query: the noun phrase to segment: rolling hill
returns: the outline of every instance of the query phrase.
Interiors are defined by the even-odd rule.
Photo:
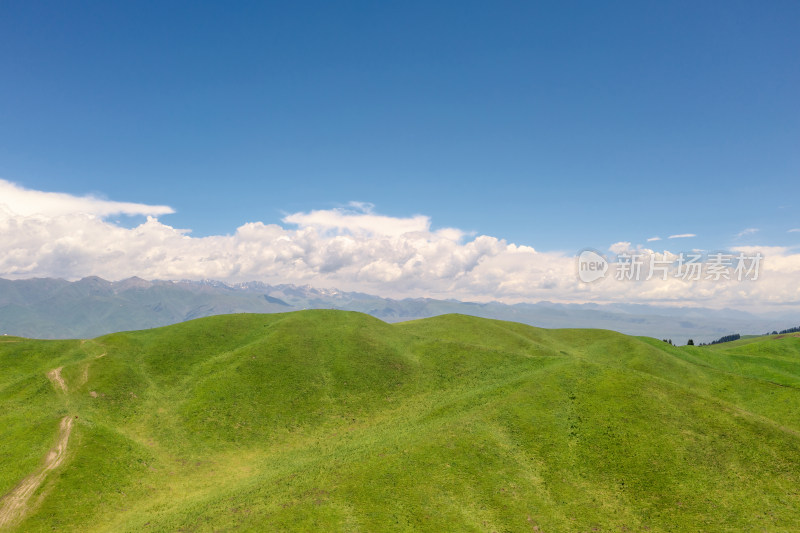
[[[456,314],[393,324],[356,312],[316,310],[274,314],[216,316],[156,329],[112,334],[90,340],[45,341],[3,336],[0,345],[0,528],[17,531],[584,531],[798,531],[800,523],[800,338],[792,335],[753,338],[707,347],[674,347],[657,340],[601,330],[549,330]]]

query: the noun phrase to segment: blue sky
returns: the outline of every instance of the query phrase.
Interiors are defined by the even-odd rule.
[[[170,205],[176,213],[158,217],[163,223],[204,236],[231,234],[247,222],[279,223],[286,214],[338,208],[354,201],[373,203],[375,212],[392,217],[430,216],[433,229],[451,227],[546,251],[574,251],[589,246],[604,250],[619,240],[645,244],[648,237],[696,233],[682,248],[720,249],[739,245],[798,246],[800,209],[792,194],[800,169],[800,5],[796,2],[458,2],[334,2],[286,3],[250,2],[5,2],[0,8],[0,177],[29,189],[93,195],[119,201]]]

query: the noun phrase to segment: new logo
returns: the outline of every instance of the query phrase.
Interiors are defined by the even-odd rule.
[[[609,267],[607,259],[598,251],[590,249],[584,249],[578,256],[577,260],[578,276],[581,281],[585,283],[589,283],[605,277]]]

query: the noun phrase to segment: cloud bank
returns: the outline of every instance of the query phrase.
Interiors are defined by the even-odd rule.
[[[193,237],[160,221],[154,216],[173,212],[168,206],[151,206],[27,190],[5,181],[0,184],[0,278],[57,277],[75,279],[94,274],[114,281],[136,275],[148,279],[215,279],[230,282],[258,280],[270,283],[292,283],[361,291],[392,297],[427,297],[490,301],[631,302],[719,307],[794,306],[800,302],[800,255],[781,247],[759,249],[765,257],[758,281],[742,282],[729,280],[689,282],[679,279],[626,282],[609,279],[587,285],[578,280],[574,255],[539,251],[488,235],[470,236],[455,228],[433,229],[428,216],[394,217],[377,214],[371,205],[354,203],[345,208],[287,214],[279,224],[245,223],[232,235]],[[127,229],[105,219],[108,215],[119,213],[149,215],[145,223]],[[611,246],[613,253],[644,249],[622,241]],[[740,247],[734,251],[755,251],[753,247]]]
[[[150,215],[154,216],[174,213],[173,209],[167,206],[156,206],[134,203],[109,201],[89,196],[79,197],[64,193],[44,192],[27,189],[6,180],[0,179],[0,209],[4,208],[14,214],[25,216],[39,215],[52,217],[77,213],[89,214],[103,217],[116,214],[133,215]]]

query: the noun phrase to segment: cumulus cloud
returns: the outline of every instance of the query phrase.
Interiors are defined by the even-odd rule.
[[[125,212],[120,206],[138,206],[126,212],[140,214],[170,208],[113,202],[104,207],[90,198],[78,198],[83,204],[68,197],[59,209],[21,209],[19,204],[0,210],[0,276],[7,278],[50,277],[77,279],[91,274],[114,280],[136,275],[148,279],[216,279],[230,282],[260,280],[269,283],[292,283],[361,291],[393,297],[431,297],[514,302],[547,300],[566,302],[629,302],[712,306],[797,305],[800,300],[800,255],[788,248],[736,247],[735,253],[763,253],[762,273],[757,281],[720,280],[691,282],[673,277],[636,281],[616,281],[610,268],[609,279],[588,285],[578,281],[575,256],[560,252],[544,252],[486,235],[469,236],[458,229],[434,229],[428,216],[394,217],[378,214],[370,204],[352,204],[344,208],[286,214],[281,224],[245,223],[231,235],[194,237],[151,216],[136,228],[124,228],[104,218],[109,212]],[[613,253],[630,252],[653,255],[651,250],[620,241],[609,248]],[[666,251],[655,255],[661,261],[676,262],[678,255]],[[70,212],[63,205],[77,206]]]
[[[632,249],[632,243],[625,241],[621,241],[613,244],[609,247],[609,251],[613,253],[618,254],[626,252]]]
[[[110,201],[88,196],[76,196],[64,193],[46,192],[27,189],[9,181],[0,179],[0,207],[17,215],[30,216],[34,215],[53,216],[67,215],[76,213],[89,214],[103,217],[116,214],[133,215],[161,215],[173,213],[173,209],[169,206]]]
[[[228,281],[261,280],[275,282],[307,283],[351,289],[371,290],[390,295],[447,294],[456,290],[463,294],[509,295],[525,287],[531,291],[552,275],[546,261],[528,261],[533,257],[543,256],[530,247],[519,246],[485,235],[462,243],[462,232],[432,231],[427,223],[411,224],[408,219],[385,217],[368,213],[342,215],[340,211],[300,213],[286,217],[296,228],[258,222],[244,224],[232,235],[194,238],[151,217],[142,224],[129,230],[92,215],[28,216],[0,213],[0,234],[4,235],[0,259],[0,276],[11,278],[51,276],[75,279],[92,273],[113,280],[135,275],[152,279],[218,279]],[[508,274],[526,272],[523,280],[514,282]],[[380,223],[374,229],[368,224],[375,219]],[[388,226],[394,220],[398,221],[395,230]],[[333,226],[341,233],[330,233]]]

